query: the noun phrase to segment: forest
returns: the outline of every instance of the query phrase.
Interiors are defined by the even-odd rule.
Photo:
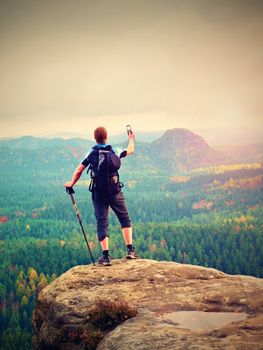
[[[231,164],[204,167],[180,174],[171,174],[166,171],[151,167],[139,169],[137,160],[132,158],[123,160],[123,168],[120,172],[124,186],[123,191],[134,227],[134,245],[138,254],[142,258],[171,261],[216,268],[230,274],[240,274],[263,277],[263,171],[261,163]],[[2,145],[0,149],[1,157],[0,238],[0,349],[11,350],[32,350],[31,340],[32,336],[31,318],[37,295],[46,285],[73,266],[92,263],[70,199],[62,184],[70,178],[83,154],[78,149],[75,157],[61,148],[51,152],[43,148],[38,152],[31,149],[23,150]],[[84,173],[75,187],[75,197],[93,255],[96,259],[101,255],[96,235],[96,228],[90,192],[88,190],[89,176]],[[110,211],[110,254],[112,259],[125,257],[125,246],[116,217]],[[133,161],[136,167],[132,168]]]

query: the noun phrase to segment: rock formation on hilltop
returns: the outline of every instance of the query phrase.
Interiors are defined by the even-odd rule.
[[[153,142],[151,147],[153,154],[152,160],[156,166],[160,167],[173,173],[182,173],[198,167],[203,167],[218,164],[223,164],[229,162],[228,157],[211,148],[202,137],[186,129],[176,128],[175,129],[167,130],[160,138]]]
[[[118,350],[129,348],[138,350],[211,349],[263,349],[263,280],[247,276],[231,276],[214,269],[182,264],[139,259],[135,261],[115,260],[110,268],[99,266],[76,266],[62,275],[41,291],[38,297],[33,317],[34,337],[34,349],[39,350],[77,350],[81,349]]]

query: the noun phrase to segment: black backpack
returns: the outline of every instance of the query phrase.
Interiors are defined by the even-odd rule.
[[[120,157],[117,156],[110,145],[103,148],[98,145],[94,146],[92,151],[89,155],[88,158],[90,165],[88,171],[91,171],[91,180],[90,184],[89,189],[92,193],[95,190],[102,194],[106,195],[111,194],[115,194],[119,193],[123,185],[119,180],[119,176],[118,171],[121,165]]]

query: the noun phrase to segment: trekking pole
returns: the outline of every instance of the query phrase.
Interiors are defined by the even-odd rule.
[[[75,193],[72,187],[66,187],[66,192],[70,195],[75,211],[77,217],[82,230],[82,232],[84,236],[87,246],[88,249],[92,260],[95,267],[95,261],[91,252],[87,239],[82,223],[82,222],[77,205],[74,198],[73,193]]]

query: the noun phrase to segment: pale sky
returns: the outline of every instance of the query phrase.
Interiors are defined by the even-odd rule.
[[[34,135],[69,131],[90,135],[96,126],[104,125],[113,133],[123,132],[126,124],[132,124],[134,129],[142,131],[162,130],[175,127],[184,127],[190,129],[233,126],[263,128],[263,0],[257,0],[70,0],[0,0],[0,111],[1,128],[0,137],[29,134]]]

